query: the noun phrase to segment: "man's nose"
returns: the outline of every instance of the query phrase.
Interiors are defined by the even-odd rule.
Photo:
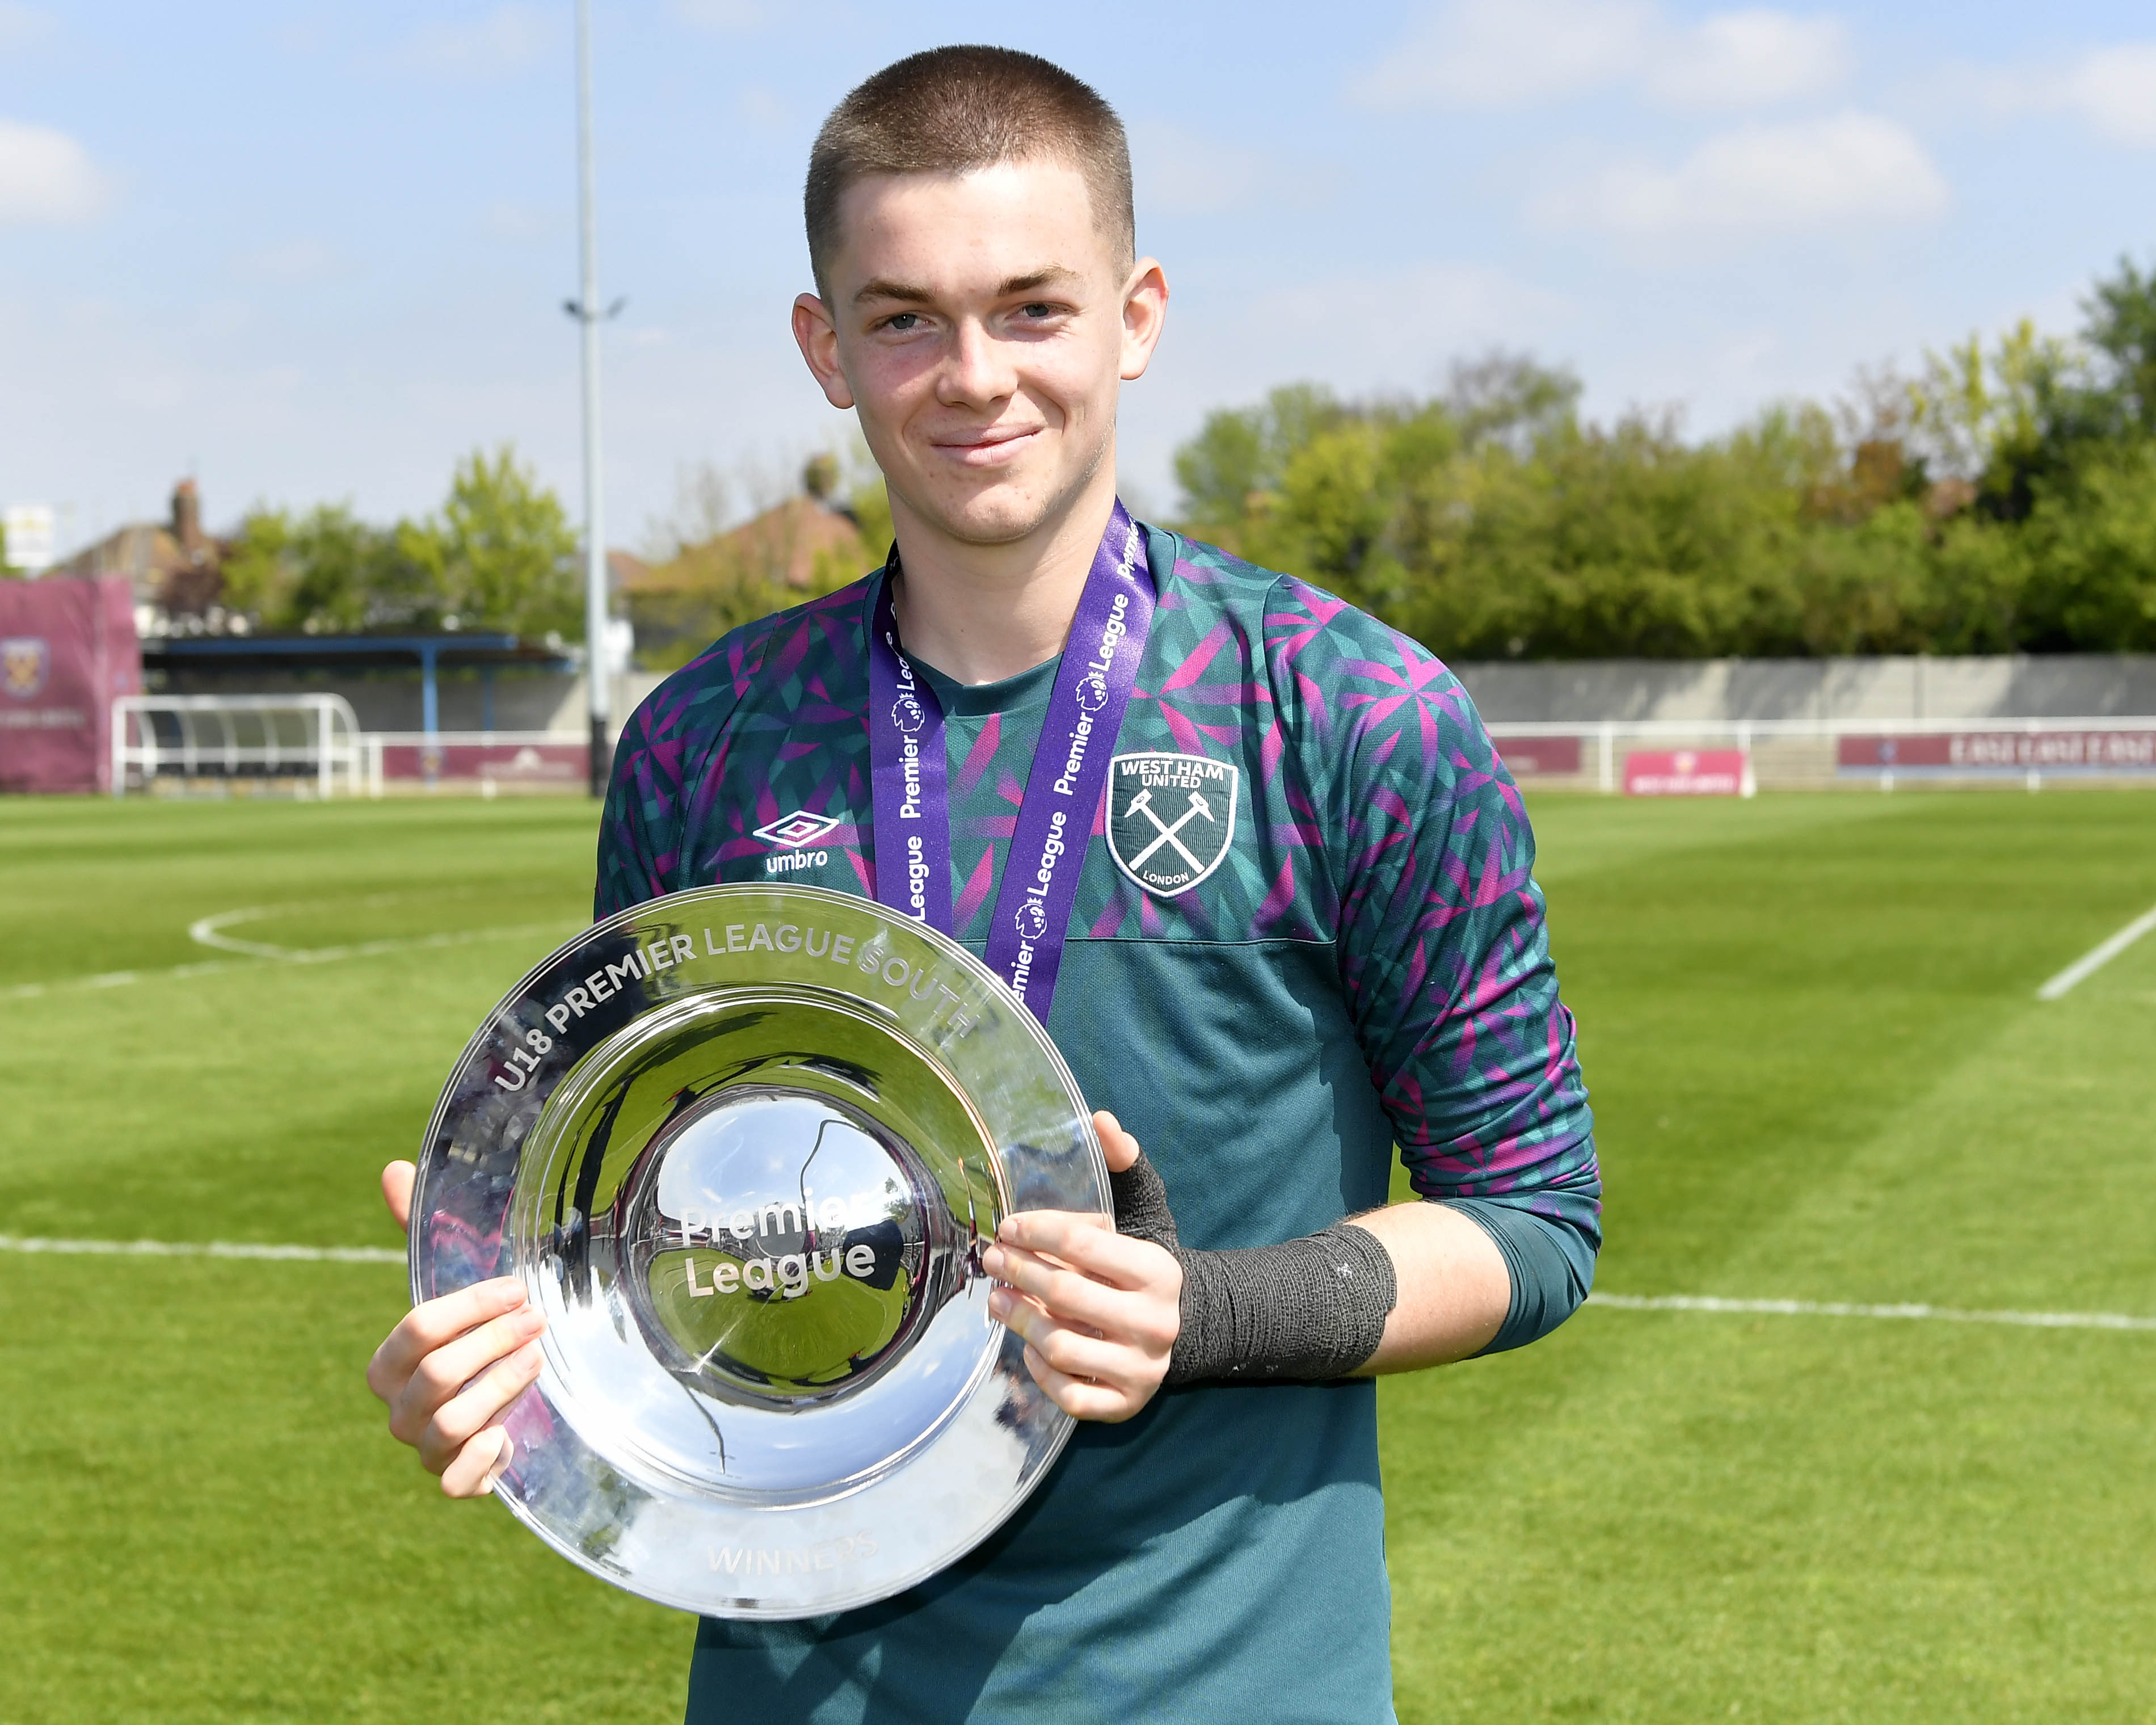
[[[957,323],[947,358],[938,377],[937,399],[947,406],[987,407],[1002,401],[1014,393],[1016,379],[1004,347],[980,322],[967,319]]]

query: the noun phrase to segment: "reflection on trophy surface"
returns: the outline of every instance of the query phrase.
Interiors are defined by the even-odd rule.
[[[963,1556],[1022,1502],[1062,1449],[1071,1422],[1027,1377],[1019,1340],[990,1316],[979,1254],[1014,1208],[1108,1211],[1106,1168],[1075,1083],[1032,1015],[964,948],[874,901],[798,886],[705,887],[649,901],[596,927],[548,958],[502,1001],[466,1050],[429,1127],[414,1201],[411,1254],[415,1298],[507,1272],[521,1276],[547,1321],[542,1376],[508,1415],[515,1457],[495,1489],[512,1511],[565,1556],[634,1592],[714,1615],[801,1617],[889,1596]]]
[[[827,1097],[743,1086],[690,1109],[644,1153],[624,1189],[610,1226],[639,1323],[662,1359],[721,1396],[783,1408],[856,1393],[901,1354],[920,1322],[952,1285],[953,1252],[963,1251],[945,1208],[906,1149],[856,1112]]]

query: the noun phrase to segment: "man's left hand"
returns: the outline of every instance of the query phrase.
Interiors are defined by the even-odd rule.
[[[991,1313],[1024,1339],[1028,1370],[1050,1397],[1075,1418],[1113,1423],[1132,1419],[1152,1398],[1167,1373],[1180,1323],[1181,1266],[1166,1249],[1148,1240],[1120,1235],[1105,1216],[1035,1209],[1006,1216],[983,1260],[984,1269],[1001,1284],[990,1293]],[[1111,1172],[1121,1172],[1137,1158],[1137,1142],[1105,1112],[1094,1117]]]

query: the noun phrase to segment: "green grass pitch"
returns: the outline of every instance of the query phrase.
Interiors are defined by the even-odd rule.
[[[2145,1721],[2156,1714],[2156,1505],[2147,1466],[2156,1415],[2156,1333],[1589,1309],[1537,1348],[1382,1389],[1402,1720]],[[1691,805],[1546,797],[1533,803],[1564,990],[1578,1014],[1609,1188],[1605,1291],[2155,1313],[2156,937],[2048,1005],[2037,984],[2156,901],[2156,797],[2050,793],[1785,797]],[[693,1625],[576,1573],[488,1504],[447,1504],[384,1433],[362,1368],[403,1304],[402,1273],[385,1265],[0,1255],[0,1721],[662,1720],[679,1718]],[[587,911],[593,817],[578,803],[441,801],[361,805],[0,803],[0,1235],[395,1245],[374,1189],[378,1163],[411,1149],[450,1060],[491,1000]],[[377,943],[357,956],[302,966],[205,950],[188,925],[238,910],[230,937],[296,948]]]

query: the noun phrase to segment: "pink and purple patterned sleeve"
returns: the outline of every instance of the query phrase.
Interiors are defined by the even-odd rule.
[[[690,854],[702,799],[716,793],[728,743],[725,726],[760,665],[775,619],[731,633],[660,685],[635,711],[619,740],[598,843],[595,916],[603,918],[644,901],[709,879]]]
[[[1457,1203],[1493,1233],[1521,1279],[1515,1253],[1556,1246],[1577,1286],[1565,1311],[1584,1296],[1600,1240],[1600,1181],[1572,1015],[1559,998],[1542,891],[1532,877],[1536,845],[1523,803],[1462,686],[1433,655],[1329,595],[1283,578],[1267,603],[1268,656],[1276,701],[1306,773],[1333,877],[1342,980],[1359,1040],[1414,1189],[1426,1198]]]

